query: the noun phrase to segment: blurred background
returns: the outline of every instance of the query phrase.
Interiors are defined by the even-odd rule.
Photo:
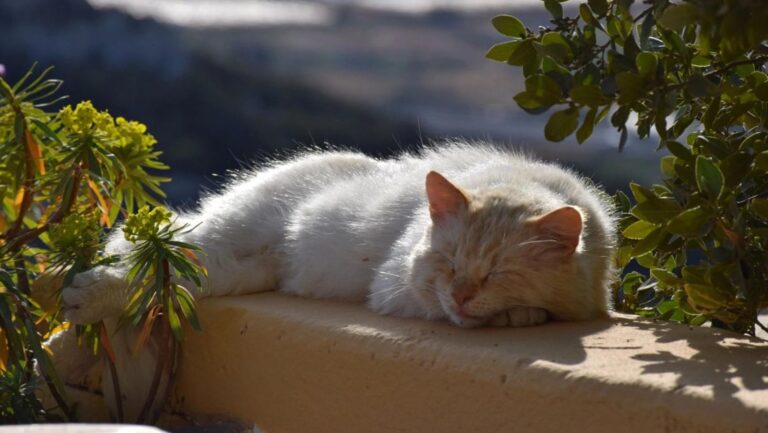
[[[632,180],[647,183],[656,180],[658,169],[655,140],[640,142],[631,138],[622,154],[617,151],[618,134],[608,126],[598,129],[589,141],[579,146],[574,139],[550,144],[542,137],[547,114],[533,116],[520,111],[512,99],[523,87],[520,70],[483,58],[489,46],[504,39],[491,26],[490,19],[501,12],[516,15],[531,27],[547,24],[548,15],[538,0],[0,0],[0,64],[5,65],[7,81],[14,82],[36,61],[41,67],[56,66],[53,75],[65,81],[63,89],[73,103],[86,98],[115,115],[142,121],[158,139],[163,160],[171,166],[168,202],[178,206],[193,205],[203,189],[215,189],[223,173],[284,151],[310,145],[332,145],[355,148],[372,155],[385,156],[448,136],[487,140],[524,149],[572,167],[602,183],[611,194]]]

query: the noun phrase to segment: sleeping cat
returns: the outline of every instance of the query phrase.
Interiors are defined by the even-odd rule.
[[[243,173],[219,194],[211,195],[202,201],[199,211],[178,214],[177,223],[196,227],[182,239],[200,246],[204,252],[200,257],[209,274],[206,290],[197,296],[219,296],[276,290],[301,296],[366,302],[369,308],[381,314],[429,319],[446,319],[460,327],[536,325],[547,320],[579,320],[606,316],[615,227],[610,205],[599,191],[579,177],[556,165],[540,162],[511,151],[482,144],[451,143],[388,160],[377,160],[352,152],[312,152],[251,172]],[[73,323],[88,323],[120,315],[130,293],[124,278],[127,269],[119,264],[97,268],[76,276],[72,285],[62,291],[65,315]],[[118,230],[105,247],[108,254],[126,255],[131,247]]]
[[[196,244],[204,251],[199,257],[208,271],[205,290],[195,296],[219,296],[276,290],[301,296],[365,302],[371,310],[382,314],[449,321],[461,327],[535,325],[550,320],[581,320],[605,316],[616,228],[609,202],[588,182],[556,165],[540,162],[511,151],[482,144],[450,143],[388,160],[377,160],[353,152],[313,152],[242,174],[220,193],[206,197],[197,212],[177,214],[176,223],[196,227],[181,239]],[[126,266],[119,263],[78,274],[62,294],[65,317],[75,323],[91,323],[103,319],[111,331],[131,292],[125,283]],[[122,395],[125,420],[136,420],[150,389],[157,351],[153,346],[134,354],[135,332],[126,328],[111,337]],[[47,341],[62,381],[78,384],[98,359],[89,350],[79,346],[74,326]],[[103,421],[91,395],[69,388],[70,397],[78,400],[82,419]],[[105,247],[109,255],[125,256],[132,248],[118,229]],[[116,414],[111,380],[103,380],[104,398]],[[162,410],[162,398],[152,408],[152,414]]]

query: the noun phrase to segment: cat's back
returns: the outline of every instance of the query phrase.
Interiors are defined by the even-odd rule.
[[[255,246],[266,243],[278,243],[285,235],[285,229],[289,218],[304,203],[319,195],[325,190],[356,176],[361,176],[379,168],[379,162],[362,154],[348,151],[312,151],[285,159],[275,160],[252,169],[238,173],[220,193],[209,195],[202,200],[199,212],[185,216],[185,222],[200,226],[193,236],[233,245],[240,249],[246,246]]]

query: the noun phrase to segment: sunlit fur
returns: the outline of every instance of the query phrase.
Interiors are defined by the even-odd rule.
[[[277,289],[295,295],[366,302],[370,308],[382,314],[449,320],[460,326],[477,326],[514,305],[543,308],[553,319],[574,320],[605,316],[611,258],[614,247],[614,224],[608,204],[591,185],[565,169],[485,144],[448,143],[388,160],[377,160],[352,152],[313,152],[245,173],[219,193],[204,198],[198,212],[178,213],[178,223],[197,227],[182,239],[199,245],[205,253],[200,256],[209,273],[206,295],[220,296]],[[89,322],[120,313],[127,292],[121,278],[125,269],[118,265],[81,274],[63,294],[67,317],[76,322]],[[534,220],[565,205],[577,208],[583,220],[583,231],[574,252],[558,253],[555,241],[538,231]],[[434,169],[466,194],[468,206],[462,213],[436,223],[430,218],[424,184],[426,174]],[[463,287],[477,291],[460,315],[452,293]],[[131,247],[118,233],[107,245],[108,253],[124,255]]]

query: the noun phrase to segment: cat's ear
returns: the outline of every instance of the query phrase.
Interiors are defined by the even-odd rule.
[[[429,209],[432,220],[437,221],[449,216],[455,216],[466,210],[468,203],[468,198],[464,193],[440,174],[434,171],[430,171],[426,177],[426,191],[429,204]]]
[[[547,239],[555,240],[557,244],[556,248],[561,252],[567,255],[572,255],[578,246],[583,227],[583,220],[581,212],[577,208],[570,206],[566,206],[550,212],[534,220],[535,227],[539,234]]]

